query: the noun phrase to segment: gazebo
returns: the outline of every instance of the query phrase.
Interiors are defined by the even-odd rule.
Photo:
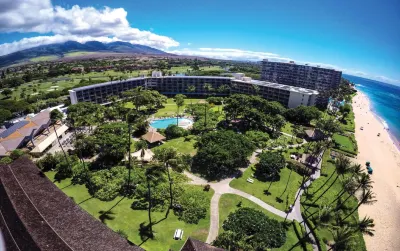
[[[150,162],[152,159],[154,155],[154,153],[149,149],[142,149],[138,151],[137,152],[131,153],[131,157],[134,158],[135,158],[140,161],[146,162]],[[127,155],[125,159],[128,160],[128,156]]]
[[[159,142],[160,142],[166,139],[166,137],[162,135],[155,130],[151,130],[149,131],[141,137],[142,139],[147,141],[149,144],[153,144]]]

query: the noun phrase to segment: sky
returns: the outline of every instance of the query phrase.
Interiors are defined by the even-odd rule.
[[[337,0],[333,1],[307,0],[298,1],[294,0],[240,0],[204,0],[200,1],[188,0],[145,0],[125,1],[87,0],[83,1],[71,0],[0,0],[0,55],[6,54],[44,44],[59,43],[71,40],[82,42],[96,40],[104,42],[119,41],[126,41],[150,46],[179,55],[194,55],[224,59],[258,61],[267,58],[271,60],[282,61],[292,60],[296,62],[335,68],[349,74],[400,85],[400,0]]]

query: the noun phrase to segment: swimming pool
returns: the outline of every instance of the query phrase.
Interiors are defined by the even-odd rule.
[[[168,127],[168,125],[175,124],[176,124],[177,120],[176,118],[167,118],[165,119],[161,119],[153,120],[150,124],[151,127],[159,129],[164,129]],[[192,125],[193,121],[189,119],[185,118],[179,118],[178,121],[178,126],[182,127],[183,128],[187,128]]]

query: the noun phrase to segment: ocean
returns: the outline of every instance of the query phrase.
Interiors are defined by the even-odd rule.
[[[378,81],[372,80],[354,76],[348,75],[343,74],[343,78],[347,79],[355,83],[357,89],[363,93],[368,96],[372,107],[371,108],[375,115],[379,118],[386,128],[389,128],[389,132],[394,139],[397,146],[400,141],[400,86],[396,86]]]

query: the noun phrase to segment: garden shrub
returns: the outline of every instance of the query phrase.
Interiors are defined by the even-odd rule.
[[[169,125],[165,130],[165,134],[167,138],[168,139],[172,139],[182,137],[187,135],[187,131],[184,129],[178,126],[173,124],[174,125]]]
[[[292,170],[301,175],[311,175],[312,171],[312,170],[303,164],[295,160],[291,159],[290,159],[286,161],[287,163],[287,167]]]
[[[286,241],[286,231],[284,224],[273,219],[268,218],[263,212],[250,208],[243,207],[245,208],[240,208],[236,211],[229,214],[227,219],[223,222],[223,228],[229,235],[223,233],[219,235],[214,243],[214,245],[227,249],[232,246],[237,248],[237,250],[268,250],[268,249],[281,247]]]
[[[14,160],[18,159],[20,157],[26,153],[22,150],[20,149],[16,149],[12,151],[10,155],[10,158]]]
[[[207,210],[209,207],[209,202],[203,191],[200,191],[192,188],[188,188],[179,198],[177,204],[174,208],[174,212],[178,217],[178,219],[191,224],[198,224],[199,220],[205,218],[207,214]]]
[[[13,159],[9,157],[6,156],[6,157],[1,158],[0,160],[0,164],[9,164],[14,161],[13,160]]]

